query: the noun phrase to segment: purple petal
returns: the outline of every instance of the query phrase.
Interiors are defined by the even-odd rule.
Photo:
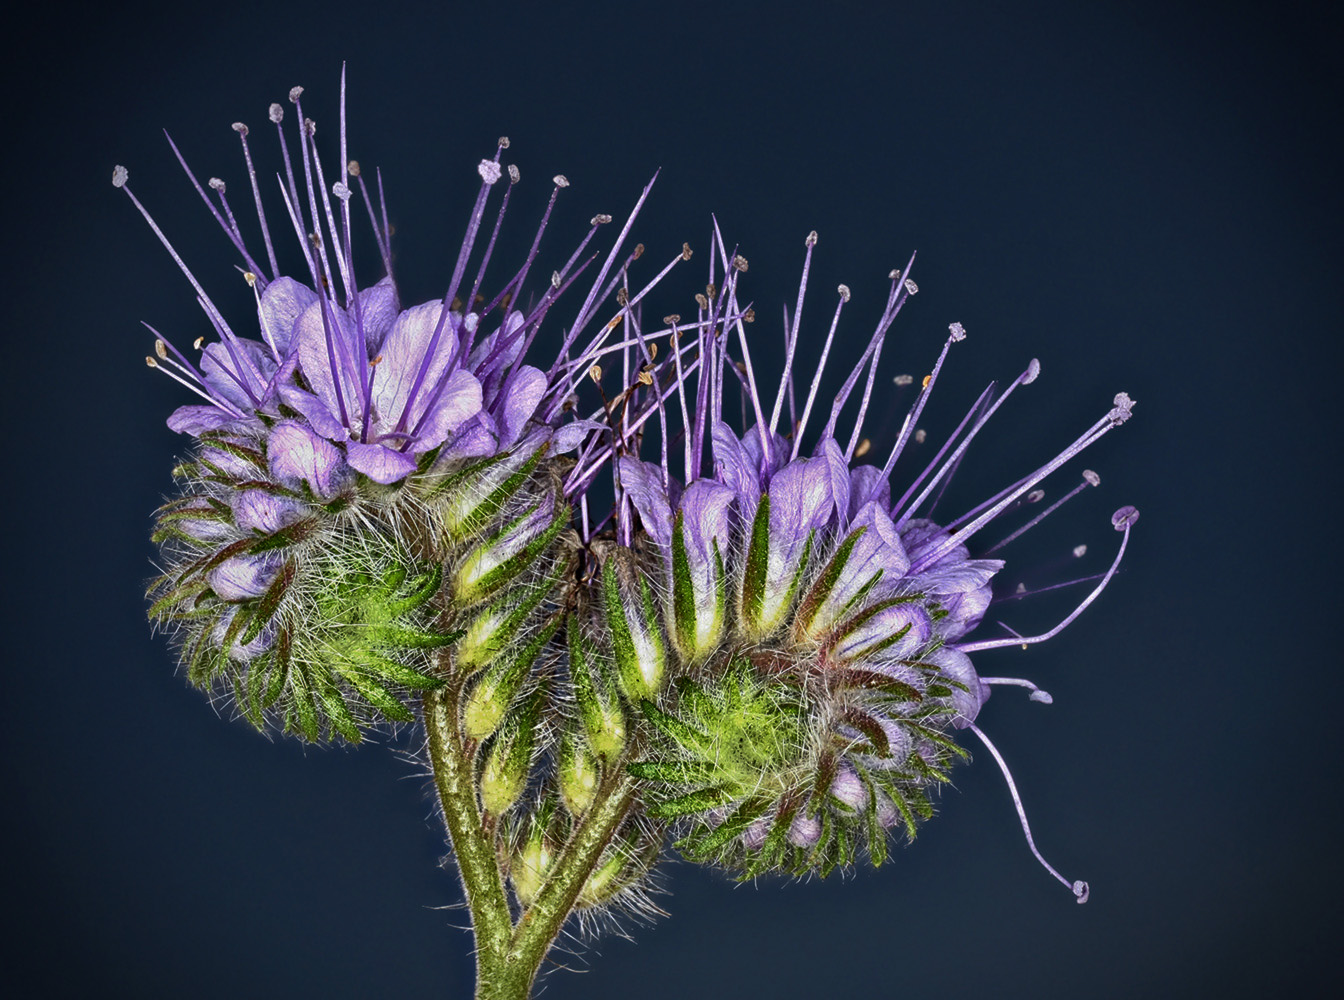
[[[315,431],[323,437],[336,442],[343,442],[350,437],[349,431],[321,398],[290,385],[280,385],[279,394],[284,403],[304,416]]]
[[[551,438],[550,454],[555,455],[565,454],[579,447],[591,432],[605,430],[606,426],[600,422],[587,420],[575,420],[556,428]]]
[[[493,404],[492,411],[496,416],[500,427],[502,444],[507,447],[520,435],[533,415],[546,389],[547,382],[545,374],[535,367],[521,366],[509,376],[502,399]]]
[[[666,489],[663,484],[660,466],[623,455],[617,461],[620,484],[639,514],[645,529],[663,553],[665,568],[670,572],[672,525],[672,513]]]
[[[919,518],[911,518],[901,529],[901,538],[912,565],[920,563],[925,555],[935,550],[951,537],[948,531],[934,522]],[[967,559],[970,553],[964,545],[956,545],[932,564],[931,569],[953,562],[959,562]]]
[[[357,367],[367,362],[356,360],[357,351],[354,325],[344,310],[336,309],[316,297],[295,322],[293,349],[297,351],[301,369],[314,393],[338,419],[344,408],[346,427],[358,427],[362,419],[362,393],[359,387],[360,376]],[[334,355],[337,378],[333,377],[332,359]]]
[[[714,544],[717,540],[718,551],[727,559],[731,544],[729,512],[735,495],[731,489],[710,480],[698,480],[685,489],[680,501],[689,559],[694,572],[697,562],[711,567],[714,562]]]
[[[209,344],[203,351],[200,367],[203,383],[214,397],[226,400],[244,411],[252,411],[257,404],[242,386],[247,385],[259,401],[264,392],[265,386],[277,365],[268,348],[260,342],[237,338],[231,346],[218,342]]]
[[[457,347],[457,328],[461,318],[451,314],[446,318],[436,343],[434,335],[445,310],[442,301],[431,301],[408,309],[396,317],[380,349],[381,359],[374,370],[373,399],[380,428],[385,433],[398,429],[409,430],[416,425],[439,383],[447,374],[447,366]],[[413,405],[403,421],[403,413],[418,380],[420,385]],[[433,350],[427,369],[421,378],[421,370],[432,344]]]
[[[459,368],[450,375],[438,398],[416,431],[416,436],[411,448],[412,453],[422,453],[440,445],[455,431],[481,411],[481,386],[473,374]],[[409,426],[414,429],[418,426],[413,423]]]
[[[502,326],[477,342],[470,355],[468,366],[482,379],[513,364],[521,353],[524,337],[516,335],[526,320],[521,312],[515,311],[507,316]]]
[[[951,703],[956,714],[953,720],[954,727],[963,728],[974,720],[990,693],[990,686],[981,682],[968,656],[948,647],[944,647],[924,658],[940,668],[942,675],[965,686],[968,690],[964,691],[956,687],[952,688]]]
[[[167,426],[175,432],[197,436],[206,432],[216,430],[240,418],[213,405],[189,405],[180,407],[171,414],[167,421]]]
[[[786,440],[776,432],[768,434],[771,446],[768,459],[762,455],[762,435],[754,425],[742,437],[741,444],[750,457],[751,464],[759,471],[762,484],[768,483],[773,475],[788,461],[791,449]]]
[[[212,571],[209,576],[210,585],[217,595],[224,600],[240,600],[259,596],[266,591],[282,564],[283,559],[275,553],[256,556],[237,556],[227,559]]]
[[[824,527],[830,519],[834,506],[830,490],[831,484],[830,468],[825,458],[798,459],[775,474],[769,485],[770,507],[770,544],[772,577],[778,573],[789,578],[775,580],[786,585],[791,580],[810,534]],[[782,566],[776,566],[776,557],[782,561]]]
[[[908,628],[901,639],[879,651],[882,658],[897,659],[908,657],[927,644],[932,635],[933,629],[931,618],[921,605],[911,602],[887,607],[873,615],[857,628],[843,635],[835,647],[836,655],[841,659],[860,659],[873,651],[873,647]]]
[[[319,498],[329,499],[335,496],[344,484],[348,471],[340,451],[305,425],[296,421],[282,421],[272,431],[266,444],[271,473],[284,484],[293,487],[305,482]]]
[[[363,326],[366,345],[371,357],[376,355],[397,316],[397,305],[395,289],[390,278],[385,277],[373,286],[365,289],[358,294],[359,316]]]
[[[933,568],[918,576],[920,586],[935,594],[958,594],[986,586],[994,575],[1005,565],[1003,560],[989,559],[967,560],[949,563],[941,559]]]
[[[816,456],[825,461],[830,481],[830,491],[838,517],[840,530],[846,534],[849,529],[846,523],[848,519],[850,499],[850,471],[843,452],[838,443],[832,438],[825,438],[818,446]]]
[[[452,460],[488,456],[499,452],[499,437],[494,420],[486,412],[479,412],[463,425],[452,439],[441,451],[435,467]]]
[[[889,510],[891,506],[891,489],[888,480],[882,477],[880,468],[870,465],[862,465],[852,470],[850,474],[849,503],[848,515],[852,520],[862,506],[871,501],[877,501]]]
[[[295,325],[299,317],[317,298],[316,293],[306,286],[288,277],[280,276],[267,285],[260,295],[260,321],[264,338],[268,334],[282,357],[289,354]]]
[[[258,531],[269,534],[278,530],[301,516],[303,508],[300,504],[289,498],[275,496],[262,490],[246,490],[235,498],[232,504],[235,525],[245,531]]]
[[[761,493],[761,477],[751,455],[744,447],[726,423],[718,422],[712,428],[713,455],[717,479],[736,494],[745,521],[749,524],[755,513]]]
[[[946,641],[953,641],[963,636],[979,625],[992,599],[992,586],[987,585],[963,592],[939,597],[939,603],[949,613],[939,624],[940,633]]]
[[[347,460],[350,466],[377,482],[384,484],[390,484],[401,480],[416,469],[417,464],[414,458],[404,453],[395,451],[380,444],[368,444],[352,441],[347,444]]]

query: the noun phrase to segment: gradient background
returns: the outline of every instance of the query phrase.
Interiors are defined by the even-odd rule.
[[[477,183],[472,167],[506,133],[522,171],[510,246],[525,243],[555,171],[573,180],[545,246],[564,256],[595,211],[622,216],[655,167],[663,171],[636,234],[661,262],[686,239],[703,248],[711,210],[751,262],[758,337],[777,336],[779,303],[791,301],[808,229],[820,230],[809,340],[815,352],[839,280],[855,289],[846,329],[856,336],[881,308],[888,273],[918,248],[920,293],[901,315],[883,373],[925,372],[950,320],[970,330],[930,406],[930,434],[951,424],[989,378],[1010,378],[1034,355],[1045,368],[976,446],[946,510],[982,496],[1068,440],[1124,388],[1139,401],[1135,420],[1088,455],[1104,483],[1009,553],[1011,574],[1042,579],[1076,542],[1090,542],[1085,571],[1103,569],[1116,541],[1107,516],[1123,502],[1142,508],[1127,564],[1104,599],[1056,642],[980,658],[985,673],[1026,672],[1056,695],[1050,709],[1000,691],[980,718],[1012,763],[1044,852],[1068,874],[1091,880],[1094,899],[1082,909],[1030,859],[993,761],[960,768],[935,820],[883,870],[822,882],[741,886],[678,862],[667,867],[669,920],[583,950],[546,981],[547,997],[1227,997],[1328,995],[1337,978],[1340,820],[1338,590],[1340,463],[1327,385],[1338,381],[1340,314],[1339,34],[1292,4],[830,4],[828,13],[788,17],[769,8],[480,5],[205,5],[169,14],[117,3],[87,16],[47,4],[9,35],[6,146],[6,536],[3,760],[7,826],[5,977],[33,996],[469,997],[472,970],[455,877],[434,867],[444,851],[424,782],[393,746],[307,751],[215,717],[144,623],[149,521],[182,443],[162,422],[186,393],[144,369],[142,318],[188,342],[205,329],[187,285],[108,177],[117,162],[233,317],[248,313],[227,246],[178,171],[158,130],[168,126],[200,174],[225,176],[241,217],[249,204],[231,121],[248,120],[266,170],[275,163],[265,107],[300,82],[330,143],[341,59],[349,60],[352,156],[385,169],[408,301],[441,295]],[[1006,605],[1004,618],[1023,629],[1051,623],[1065,605]],[[666,286],[674,306],[694,293],[700,270]]]

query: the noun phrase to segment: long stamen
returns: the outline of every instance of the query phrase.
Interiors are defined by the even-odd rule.
[[[1000,541],[984,551],[984,555],[989,555],[1012,542],[1042,521],[1065,503],[1086,489],[1090,486],[1099,486],[1100,478],[1095,471],[1089,469],[1082,472],[1082,481],[1063,497],[1056,501],[1035,517]]]
[[[843,286],[839,286],[844,289],[840,294],[832,320],[801,416],[796,426],[790,460],[796,459],[799,453],[801,443],[821,381],[837,328],[840,315],[844,305],[849,301],[848,289]]]
[[[264,209],[262,204],[258,181],[247,140],[249,132],[248,126],[238,121],[231,126],[239,136],[245,160],[263,239],[271,269],[270,274],[272,280],[279,276],[279,267],[271,239]]]
[[[882,478],[887,478],[905,448],[936,383],[952,344],[965,339],[965,332],[960,323],[952,323],[949,328],[949,335],[931,372],[922,386],[914,406],[903,422],[901,431],[882,470]]]
[[[250,271],[264,273],[248,252],[236,230],[236,225],[231,228],[211,202],[205,191],[187,164],[183,156],[166,129],[164,135],[179,163],[210,212],[244,260]]]
[[[1087,881],[1078,880],[1071,881],[1065,877],[1046,860],[1035,845],[1023,804],[1011,774],[1003,758],[995,746],[983,732],[973,723],[967,723],[966,728],[970,729],[984,744],[995,760],[1003,774],[1018,814],[1024,835],[1030,849],[1040,864],[1062,884],[1071,889],[1079,904],[1087,902],[1090,891]]]
[[[792,368],[810,268],[815,240],[809,240],[806,244],[805,258],[795,307],[792,328],[788,325],[787,308],[785,312],[786,348],[784,371],[772,409],[769,427],[772,434],[776,431],[778,420],[786,391],[792,396]]]
[[[1056,626],[1047,632],[1031,637],[1016,636],[1009,638],[957,644],[955,648],[966,653],[1017,645],[1028,645],[1046,641],[1059,633],[1076,619],[1100,595],[1117,571],[1128,543],[1130,530],[1139,517],[1137,509],[1128,505],[1117,510],[1112,517],[1112,523],[1116,530],[1124,533],[1116,555],[1109,569],[1102,577],[1096,588],[1067,616]]]

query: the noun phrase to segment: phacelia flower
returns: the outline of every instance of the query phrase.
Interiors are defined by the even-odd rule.
[[[956,322],[882,465],[858,461],[871,447],[862,430],[887,332],[917,285],[893,270],[886,307],[827,414],[818,410],[821,379],[850,290],[842,284],[817,368],[798,411],[793,372],[815,234],[808,236],[802,281],[787,334],[783,379],[770,393],[758,385],[738,294],[746,261],[728,253],[716,227],[709,282],[697,319],[674,334],[694,339],[700,369],[678,383],[678,405],[660,410],[662,447],[657,462],[637,458],[638,439],[627,434],[617,462],[617,549],[603,560],[645,566],[657,601],[626,594],[623,616],[669,637],[668,685],[632,696],[659,735],[630,770],[660,788],[650,813],[680,822],[684,854],[737,867],[747,877],[767,870],[822,871],[851,862],[862,843],[876,863],[885,856],[886,829],[900,825],[913,837],[917,821],[933,814],[928,794],[966,752],[952,736],[969,729],[1003,762],[974,721],[994,685],[1026,685],[1039,702],[1050,697],[1023,679],[980,676],[968,654],[1000,646],[1035,643],[1053,636],[1094,600],[1115,573],[1137,511],[1117,510],[1113,525],[1125,534],[1115,561],[1086,599],[1058,627],[1043,635],[971,639],[993,597],[993,582],[1005,562],[972,554],[981,531],[1024,503],[1040,499],[1038,483],[1131,416],[1133,402],[1121,392],[1096,423],[1042,465],[960,517],[934,520],[930,510],[977,435],[1012,394],[1039,376],[1035,359],[1000,393],[991,385],[928,464],[893,498],[893,468],[906,453],[950,350],[967,332]],[[729,383],[741,390],[749,426],[736,431],[724,413]],[[857,418],[847,437],[837,429],[840,413],[862,383]],[[1065,879],[1040,859],[1083,902],[1088,886]],[[620,659],[618,628],[610,640]]]
[[[619,335],[647,292],[690,253],[681,250],[638,291],[630,287],[630,270],[645,248],[625,249],[647,187],[607,253],[589,253],[588,246],[612,217],[600,213],[566,263],[536,289],[531,279],[555,200],[570,182],[559,174],[528,254],[493,293],[485,293],[493,252],[519,170],[501,161],[508,138],[475,167],[480,185],[442,297],[407,308],[393,273],[389,217],[379,175],[376,202],[358,162],[348,157],[343,81],[335,168],[320,155],[317,126],[303,114],[301,87],[291,89],[292,116],[277,102],[267,114],[278,135],[280,217],[265,207],[247,125],[236,123],[261,240],[249,244],[218,177],[201,185],[170,138],[174,154],[239,258],[238,269],[255,294],[255,317],[232,325],[134,193],[124,166],[112,174],[177,263],[196,294],[209,332],[195,339],[196,361],[155,330],[150,365],[191,389],[202,401],[176,409],[167,424],[193,440],[193,454],[175,470],[181,491],[160,510],[156,537],[163,548],[163,574],[154,587],[156,621],[175,630],[192,680],[233,700],[259,726],[269,719],[312,740],[330,734],[354,740],[365,723],[411,718],[400,697],[445,679],[427,651],[467,637],[466,661],[541,653],[534,637],[555,611],[568,559],[558,540],[576,496],[613,455],[604,408],[580,415],[577,391],[603,357],[629,348]],[[591,278],[550,360],[536,360],[533,344],[564,292]],[[278,233],[288,226],[296,239],[298,270],[281,271]],[[358,215],[366,215],[376,251],[356,262],[354,230]],[[646,378],[670,387],[680,355],[649,367]],[[627,420],[646,420],[660,404],[651,398],[626,409]],[[567,479],[581,462],[586,480]]]

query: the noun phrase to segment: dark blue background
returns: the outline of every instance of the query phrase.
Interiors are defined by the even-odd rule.
[[[388,746],[310,751],[215,717],[144,623],[149,521],[182,443],[162,423],[185,392],[144,369],[141,317],[187,341],[205,331],[188,288],[108,177],[117,162],[233,316],[248,314],[225,244],[178,171],[157,129],[168,126],[200,173],[226,176],[241,215],[249,205],[230,122],[248,120],[267,170],[275,161],[264,109],[297,82],[330,142],[340,61],[349,60],[352,156],[386,169],[402,277],[412,302],[441,294],[476,185],[472,167],[503,132],[524,175],[513,220],[515,258],[557,170],[572,179],[547,247],[565,254],[595,211],[622,215],[655,167],[663,171],[637,234],[661,262],[687,239],[703,248],[711,210],[747,257],[764,339],[792,294],[807,230],[819,229],[809,344],[820,339],[836,282],[851,284],[850,334],[877,315],[889,271],[918,248],[920,294],[901,317],[885,374],[925,371],[949,320],[970,330],[935,398],[930,431],[954,419],[985,382],[1040,356],[1045,370],[971,454],[957,504],[997,487],[1099,415],[1119,388],[1138,399],[1137,418],[1087,458],[1104,483],[1008,554],[1027,575],[1088,541],[1087,571],[1103,568],[1115,543],[1108,512],[1129,501],[1144,511],[1123,572],[1104,599],[1056,642],[981,658],[986,673],[1028,672],[1057,696],[1050,709],[1000,691],[980,718],[1012,762],[1044,851],[1069,874],[1091,879],[1094,900],[1081,908],[1029,858],[1000,778],[986,754],[959,771],[936,819],[883,870],[820,882],[742,887],[680,863],[667,867],[671,918],[560,959],[591,971],[548,977],[548,997],[1065,997],[1322,995],[1337,977],[1330,947],[1339,891],[1338,587],[1340,462],[1327,388],[1339,378],[1339,35],[1305,5],[837,3],[802,16],[743,6],[397,5],[196,5],[169,13],[119,4],[78,16],[50,5],[10,34],[5,143],[6,530],[5,623],[6,976],[42,996],[469,996],[472,970],[454,876],[434,866],[445,850],[420,773]],[[1005,618],[1024,628],[1049,623],[1061,607],[1006,605]],[[669,312],[693,293],[700,271],[668,286]]]

